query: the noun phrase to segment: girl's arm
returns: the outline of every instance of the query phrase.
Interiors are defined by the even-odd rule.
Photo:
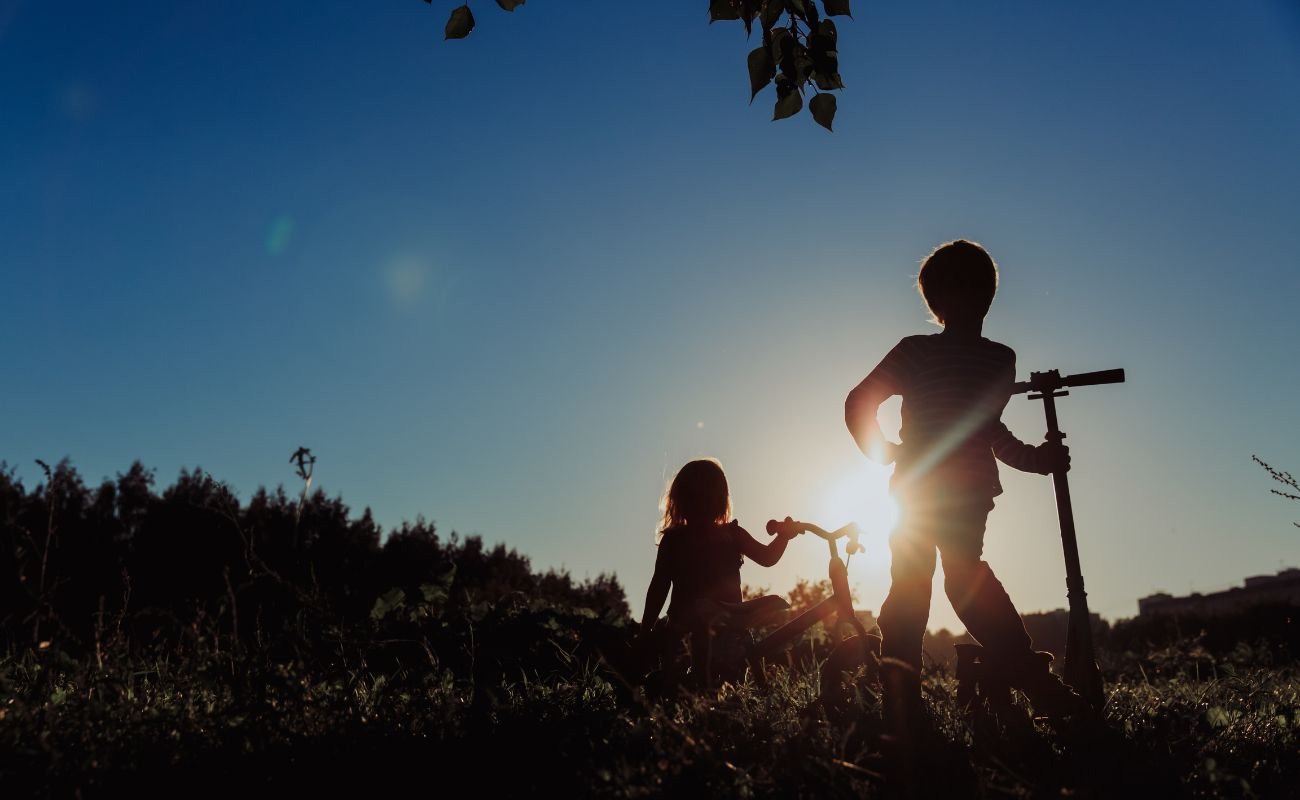
[[[658,619],[659,615],[668,596],[671,585],[671,581],[666,563],[664,542],[660,542],[657,555],[654,573],[647,592],[642,621],[642,627],[648,630]]]
[[[781,558],[791,537],[779,534],[770,542],[765,545],[759,542],[737,523],[732,522],[742,554],[762,566],[767,567],[775,565]]]
[[[910,368],[909,349],[906,338],[890,351],[874,369],[849,394],[845,402],[845,423],[862,453],[881,464],[891,464],[895,459],[897,445],[885,439],[878,422],[878,407],[891,396],[901,393],[903,378]]]

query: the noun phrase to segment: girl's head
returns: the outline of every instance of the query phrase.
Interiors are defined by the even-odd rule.
[[[923,262],[917,281],[918,288],[935,321],[942,325],[954,320],[967,321],[983,320],[990,308],[998,283],[997,267],[988,252],[979,244],[964,240],[956,240],[939,246]]]
[[[662,520],[659,532],[689,524],[724,524],[729,522],[731,517],[731,506],[727,479],[719,462],[715,459],[700,459],[689,462],[681,468],[671,482],[662,502]]]

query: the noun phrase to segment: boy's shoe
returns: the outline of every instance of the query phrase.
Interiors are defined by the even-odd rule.
[[[1023,692],[1028,698],[1036,716],[1054,718],[1082,715],[1091,710],[1084,699],[1050,670],[1052,654],[1040,651],[1034,653],[1034,658],[1022,669],[1013,671],[1010,676],[1010,685]]]

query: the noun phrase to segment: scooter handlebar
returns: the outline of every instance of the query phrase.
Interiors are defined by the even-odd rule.
[[[1077,374],[1063,379],[1065,386],[1080,386],[1119,383],[1125,381],[1125,370],[1121,368]]]
[[[1012,394],[1031,392],[1052,392],[1064,388],[1125,382],[1126,378],[1124,368],[1081,373],[1062,377],[1057,370],[1031,373],[1030,380],[1014,383]]]

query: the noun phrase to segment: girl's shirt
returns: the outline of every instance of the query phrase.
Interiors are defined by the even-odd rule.
[[[749,536],[734,520],[731,524],[699,526],[693,525],[671,528],[665,531],[659,545],[656,561],[656,574],[668,576],[672,585],[668,617],[674,624],[689,624],[697,601],[704,599],[735,603],[742,600],[740,570],[743,563],[743,537]]]

